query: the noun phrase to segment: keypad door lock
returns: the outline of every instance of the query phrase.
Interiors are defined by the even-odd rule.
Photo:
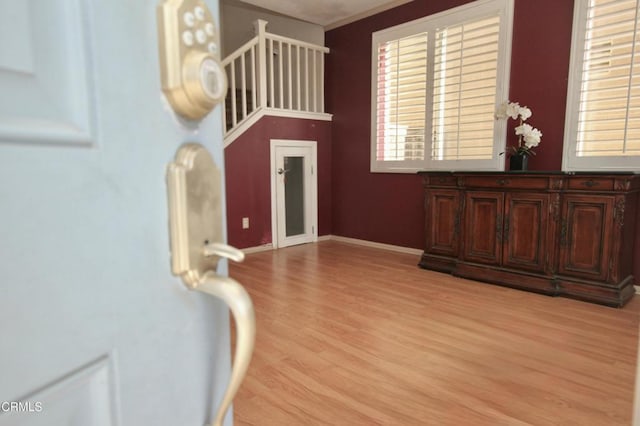
[[[225,73],[220,63],[220,50],[219,39],[212,15],[203,0],[165,0],[157,7],[160,66],[161,70],[162,89],[175,111],[188,119],[197,120],[207,115],[219,102],[223,101],[227,91],[227,81]]]

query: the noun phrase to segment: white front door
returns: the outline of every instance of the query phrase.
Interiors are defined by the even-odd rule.
[[[0,0],[0,307],[0,425],[202,425],[211,418],[230,376],[229,315],[224,303],[204,294],[190,291],[171,273],[165,170],[180,145],[190,140],[207,146],[219,168],[224,167],[221,114],[219,106],[200,123],[188,123],[176,117],[161,93],[156,15],[157,0],[45,0]],[[218,0],[206,0],[218,23]]]
[[[271,140],[272,206],[272,223],[273,243],[274,247],[283,247],[317,241],[317,180],[315,171],[317,167],[316,163],[317,153],[316,143],[311,141]]]

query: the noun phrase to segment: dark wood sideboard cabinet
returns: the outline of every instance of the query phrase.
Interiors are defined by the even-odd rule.
[[[516,173],[482,172],[419,172],[423,179],[425,200],[425,249],[419,264],[422,268],[451,273],[457,276],[552,295],[565,296],[615,307],[622,307],[634,295],[633,252],[636,228],[640,175],[629,173],[600,174],[596,173],[554,173],[522,172]]]

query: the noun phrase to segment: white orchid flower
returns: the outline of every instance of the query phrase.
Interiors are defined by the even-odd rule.
[[[529,148],[537,147],[541,141],[542,133],[541,131],[535,128],[532,128],[531,132],[523,137],[525,146]]]
[[[524,107],[520,107],[519,110],[519,114],[522,120],[525,121],[532,115],[532,111],[527,107],[526,106]]]
[[[525,123],[515,128],[515,133],[522,136],[526,147],[530,148],[538,146],[541,140],[542,132],[528,124]]]
[[[516,103],[509,103],[506,108],[506,115],[507,115],[513,119],[516,119],[520,113],[520,111],[521,107],[520,107],[519,103],[515,102]]]
[[[515,127],[515,131],[516,135],[520,135],[525,136],[529,135],[532,132],[533,128],[531,125],[524,123],[519,126]]]
[[[521,107],[518,102],[511,102],[508,100],[498,106],[495,115],[496,119],[505,119],[509,118],[516,119],[520,118],[520,125],[515,128],[515,134],[519,137],[517,146],[509,148],[513,151],[513,155],[532,155],[535,153],[529,149],[539,146],[543,132],[523,122],[531,117],[532,113],[531,109],[525,106]]]

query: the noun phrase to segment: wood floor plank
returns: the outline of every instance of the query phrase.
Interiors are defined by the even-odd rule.
[[[640,298],[634,298],[622,310],[561,298],[556,298],[467,280],[417,268],[417,256],[331,241],[248,255],[244,263],[230,266],[230,274],[247,287],[256,308],[257,336],[255,353],[244,384],[234,402],[235,425],[587,425],[627,425],[631,423],[640,312]]]

